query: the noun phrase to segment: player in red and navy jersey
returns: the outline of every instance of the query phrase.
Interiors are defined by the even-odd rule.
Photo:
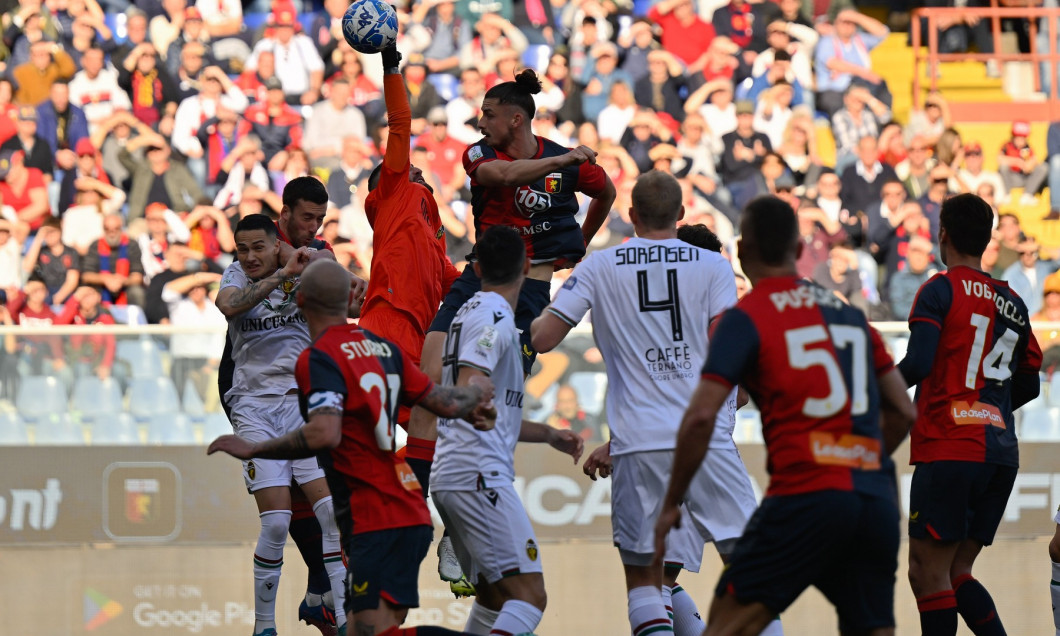
[[[900,443],[914,418],[914,409],[878,333],[868,326],[864,315],[821,287],[797,277],[795,262],[801,245],[792,208],[775,196],[752,200],[742,216],[739,258],[755,288],[715,323],[706,364],[679,431],[670,486],[656,526],[657,559],[662,559],[666,535],[678,522],[687,486],[705,457],[717,414],[735,385],[743,385],[761,409],[771,479],[765,497],[737,543],[717,587],[705,634],[758,633],[812,584],[836,606],[841,633],[893,635],[893,597],[899,538],[897,498],[891,451]]]
[[[981,271],[981,256],[991,238],[993,212],[988,204],[973,194],[963,194],[947,200],[941,208],[939,243],[947,271],[931,278],[919,290],[909,317],[910,339],[907,357],[898,366],[907,383],[917,386],[917,419],[911,434],[911,463],[915,465],[910,496],[909,578],[920,613],[922,632],[927,636],[956,634],[958,611],[975,634],[1005,634],[990,594],[971,574],[974,561],[984,546],[991,545],[1016,477],[1019,456],[1012,412],[1038,395],[1042,355],[1031,329],[1026,305],[1006,284]]]
[[[417,480],[408,465],[394,454],[395,420],[399,404],[418,404],[441,416],[468,418],[488,427],[496,413],[489,404],[493,386],[486,377],[460,388],[436,386],[396,345],[345,321],[353,295],[344,269],[334,261],[321,259],[305,267],[296,300],[306,319],[314,343],[300,355],[295,368],[301,410],[307,424],[284,436],[253,444],[234,435],[222,436],[209,445],[208,453],[222,451],[241,459],[320,457],[334,495],[336,515],[350,564],[346,610],[354,633],[394,636],[440,636],[458,633],[436,627],[398,629],[410,608],[418,606],[417,580],[419,567],[432,539],[431,518]]]

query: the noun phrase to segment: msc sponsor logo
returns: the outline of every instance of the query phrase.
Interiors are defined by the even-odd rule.
[[[123,606],[93,588],[86,588],[83,595],[83,607],[84,629],[88,631],[92,631],[108,623],[123,612]]]

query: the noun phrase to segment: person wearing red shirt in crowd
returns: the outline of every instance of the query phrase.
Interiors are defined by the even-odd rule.
[[[250,123],[250,131],[259,137],[262,143],[262,148],[265,154],[266,163],[281,151],[291,146],[300,146],[302,137],[302,116],[286,103],[282,85],[278,77],[273,76],[262,82],[267,90],[265,101],[249,106],[243,114],[245,121]]]
[[[77,375],[93,374],[102,379],[110,377],[115,354],[115,337],[109,334],[72,334],[67,339],[66,359],[75,366],[74,371]],[[57,318],[54,324],[67,325],[113,325],[117,323],[107,310],[101,306],[102,296],[94,287],[79,287],[67,301],[61,314]]]
[[[355,51],[349,49],[343,51],[341,66],[329,79],[323,90],[325,96],[329,95],[330,83],[341,77],[347,80],[351,88],[350,104],[363,109],[367,119],[371,119],[373,114],[377,113],[376,104],[381,101],[381,95],[380,88],[364,73],[363,62],[359,54]]]
[[[16,324],[25,327],[47,327],[56,323],[57,316],[47,303],[48,291],[44,281],[32,278],[24,286],[22,292],[9,298],[8,308]],[[60,338],[53,336],[23,336],[18,339],[21,354],[28,363],[30,375],[38,375],[61,371],[65,366]]]
[[[463,187],[465,175],[461,167],[460,160],[466,145],[448,135],[448,117],[443,106],[431,108],[427,115],[428,130],[416,140],[416,145],[426,150],[429,160],[428,168],[441,188],[441,200],[452,201],[455,197],[455,192]]]
[[[687,66],[692,66],[708,50],[715,35],[715,27],[710,23],[704,21],[696,15],[693,0],[663,0],[651,8],[648,13],[648,18],[660,26],[662,33],[661,41],[662,47],[679,59]]]
[[[766,27],[772,22],[781,18],[782,12],[775,2],[758,2],[752,3],[745,0],[732,0],[727,5],[717,8],[712,17],[712,24],[717,36],[730,38],[734,42],[745,52],[744,60],[749,64],[753,64],[755,54],[768,48]]]
[[[0,144],[1,144],[17,134],[16,120],[17,116],[18,108],[12,101],[13,93],[13,88],[10,79],[0,79]]]
[[[704,634],[759,633],[812,584],[837,608],[841,632],[883,636],[894,633],[893,597],[900,537],[894,465],[889,456],[904,438],[916,412],[881,338],[862,314],[825,289],[797,276],[794,262],[799,249],[797,223],[788,204],[772,196],[753,200],[741,215],[740,261],[754,288],[714,323],[707,360],[679,429],[670,484],[655,528],[656,560],[662,559],[667,534],[681,521],[680,505],[708,450],[717,415],[738,383],[760,407],[771,478],[764,498],[736,544],[716,588]]]
[[[994,211],[975,194],[960,194],[942,204],[939,244],[946,271],[933,277],[920,288],[909,317],[910,336],[908,352],[898,367],[907,383],[917,386],[917,418],[911,434],[910,462],[915,466],[909,498],[909,580],[916,599],[924,636],[956,636],[958,612],[977,635],[1006,633],[989,592],[972,575],[973,564],[984,547],[991,544],[1004,512],[1017,475],[1019,456],[1013,412],[1039,395],[1042,353],[1031,329],[1027,305],[1005,282],[994,279],[981,270],[981,257],[991,239]]]
[[[466,418],[484,429],[490,426],[482,420],[490,415],[493,387],[488,378],[475,378],[469,387],[437,387],[396,345],[356,325],[346,324],[347,309],[354,299],[343,268],[333,261],[319,260],[308,265],[302,275],[296,299],[308,323],[313,344],[299,356],[295,369],[304,426],[281,437],[253,444],[234,435],[221,436],[210,445],[207,453],[222,451],[240,459],[320,457],[334,492],[333,502],[345,553],[350,561],[350,581],[363,581],[365,592],[348,595],[345,607],[353,632],[395,636],[446,636],[460,633],[437,627],[399,628],[410,608],[419,606],[417,583],[419,568],[432,540],[431,518],[420,487],[408,465],[394,454],[394,422],[398,406],[418,404],[441,416]]]
[[[29,168],[24,165],[25,154],[21,151],[1,150],[0,155],[0,202],[14,209],[18,220],[15,230],[15,237],[22,243],[29,234],[37,231],[51,212],[46,185],[42,172],[35,168]]]
[[[257,68],[253,70],[246,70],[238,77],[235,83],[244,93],[252,103],[261,103],[266,100],[267,90],[264,85],[265,81],[275,76],[275,59],[273,51],[262,51],[259,55]]]

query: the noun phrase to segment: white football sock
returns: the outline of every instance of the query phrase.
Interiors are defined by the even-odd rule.
[[[541,620],[543,612],[531,604],[524,601],[512,599],[505,602],[489,634],[518,634],[531,633],[537,627]]]
[[[481,636],[487,636],[492,628],[498,617],[500,612],[483,607],[476,599],[472,604],[468,619],[464,629],[465,632]]]
[[[273,510],[260,513],[261,526],[259,537],[254,553],[255,629],[255,634],[269,627],[275,628],[275,601],[281,572],[283,553],[292,514],[290,510]]]
[[[680,585],[675,585],[671,591],[671,602],[674,633],[678,636],[701,636],[706,626],[693,599]]]
[[[1051,593],[1053,618],[1057,636],[1060,636],[1060,563],[1052,562],[1052,576],[1050,588]]]
[[[646,633],[673,633],[673,625],[668,615],[663,602],[661,590],[653,586],[641,586],[628,591],[628,614],[633,636],[640,636]]]
[[[313,510],[322,529],[322,548],[324,565],[330,581],[335,612],[337,628],[346,623],[344,604],[345,594],[345,581],[347,571],[342,559],[339,532],[335,521],[332,497],[326,496],[317,501],[313,506]]]

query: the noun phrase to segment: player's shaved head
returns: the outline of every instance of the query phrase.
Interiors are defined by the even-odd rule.
[[[977,195],[968,193],[956,195],[944,201],[940,214],[940,225],[946,232],[948,241],[957,252],[971,257],[981,257],[991,239],[994,213],[989,204]]]
[[[740,257],[753,259],[767,266],[778,267],[794,262],[798,252],[799,233],[796,215],[788,203],[774,196],[761,196],[748,203],[744,210],[741,222],[741,243]]]
[[[661,230],[673,228],[681,215],[683,198],[680,184],[671,174],[655,170],[651,170],[639,176],[633,188],[631,198],[632,206],[642,226],[649,230]]]
[[[350,301],[350,277],[346,270],[336,261],[328,259],[319,259],[310,263],[301,274],[298,302],[304,313],[346,317]]]

